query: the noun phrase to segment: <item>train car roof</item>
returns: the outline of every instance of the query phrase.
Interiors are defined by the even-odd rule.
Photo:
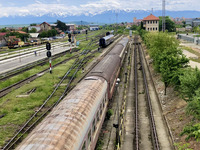
[[[102,38],[106,40],[108,39],[112,37],[113,37],[115,36],[111,34]]]
[[[91,71],[87,76],[87,77],[92,76],[99,76],[104,78],[108,82],[110,81],[113,74],[118,67],[119,69],[120,63],[120,57],[117,55],[108,55],[104,57]]]
[[[70,150],[75,150],[80,149],[89,130],[94,118],[97,113],[98,107],[100,106],[101,102],[105,95],[107,87],[107,83],[104,79],[100,77],[96,78],[96,80],[83,80],[63,99],[50,113],[19,145],[16,150],[44,149],[45,150],[50,149],[54,150],[58,149],[63,150],[63,149]]]
[[[129,39],[126,37],[123,38],[123,39],[119,41],[116,45],[122,44],[120,45],[126,46],[127,42],[128,44]]]
[[[126,47],[127,44],[129,40],[126,36],[125,38],[124,38],[118,42],[115,46],[108,54],[109,55],[114,55],[112,54],[120,55],[124,47]]]

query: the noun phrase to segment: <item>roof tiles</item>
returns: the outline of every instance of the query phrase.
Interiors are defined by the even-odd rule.
[[[151,14],[150,15],[144,18],[143,21],[154,20],[159,20],[159,18]]]

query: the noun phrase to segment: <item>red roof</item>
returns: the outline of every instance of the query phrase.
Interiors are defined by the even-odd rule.
[[[2,32],[4,33],[0,33],[0,36],[3,36],[7,34],[8,33]]]
[[[143,19],[143,21],[155,20],[159,20],[159,18],[151,14],[151,15],[148,16]]]
[[[49,26],[51,25],[46,22],[44,22],[39,25],[46,24]]]
[[[26,32],[22,31],[16,31],[19,33],[24,34],[28,34]]]

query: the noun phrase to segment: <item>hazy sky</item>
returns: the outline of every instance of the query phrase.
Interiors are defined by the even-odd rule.
[[[84,14],[87,15],[96,15],[108,10],[118,11],[122,10],[126,11],[139,10],[151,10],[152,7],[155,10],[161,10],[162,8],[162,0],[106,0],[52,0],[0,0],[0,17],[21,16],[33,15],[36,16],[41,16],[50,14],[51,15],[65,16],[80,15]],[[178,11],[181,10],[193,10],[200,11],[200,0],[166,0],[166,10]]]

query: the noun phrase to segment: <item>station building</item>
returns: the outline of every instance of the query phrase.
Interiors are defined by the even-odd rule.
[[[144,18],[143,21],[143,26],[144,26],[146,31],[154,32],[158,32],[159,30],[159,18],[151,14],[150,15]]]

